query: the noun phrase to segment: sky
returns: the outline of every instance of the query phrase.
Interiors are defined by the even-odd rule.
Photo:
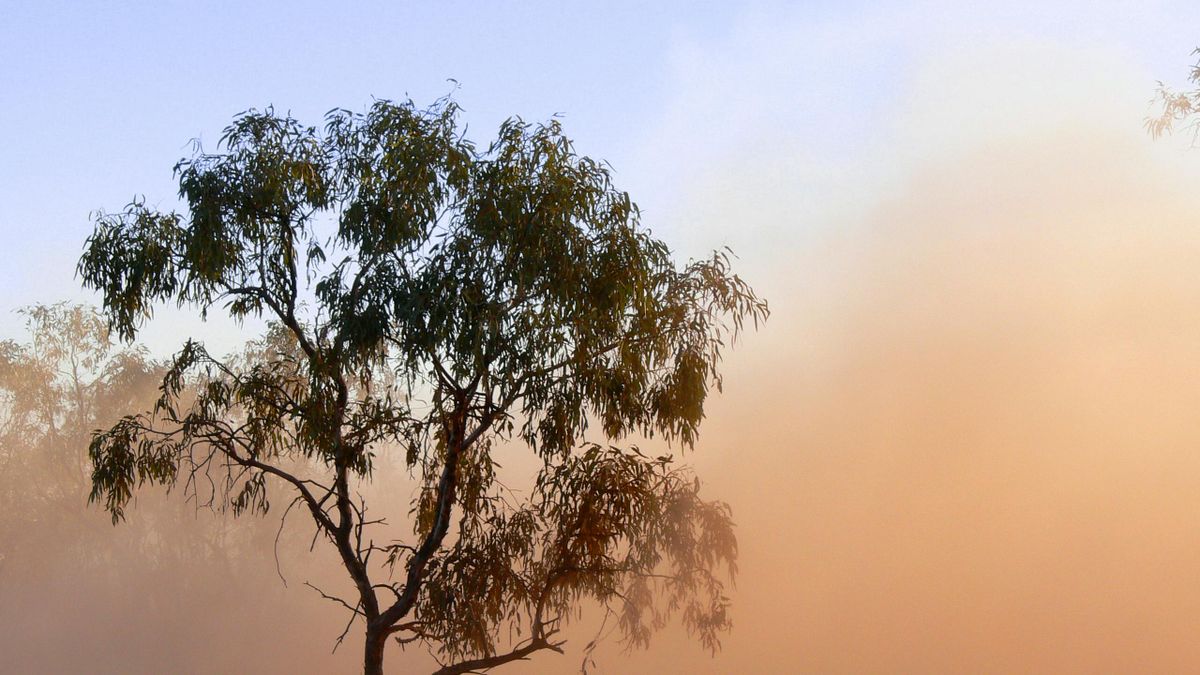
[[[647,223],[688,255],[734,242],[746,252],[758,242],[784,237],[789,242],[828,225],[857,195],[836,187],[881,180],[905,170],[896,155],[916,157],[981,129],[941,128],[936,138],[912,137],[896,114],[924,104],[928,117],[961,115],[954,102],[962,93],[938,90],[937,77],[948,76],[997,89],[979,118],[988,119],[996,102],[1019,107],[1015,93],[1048,99],[1022,102],[1076,121],[1107,110],[1093,101],[1070,100],[1078,78],[1124,77],[1141,88],[1128,106],[1143,104],[1156,80],[1177,77],[1189,57],[1189,3],[806,3],[347,3],[334,11],[325,3],[5,3],[0,30],[0,120],[7,160],[0,167],[0,226],[11,254],[0,272],[0,317],[28,304],[88,298],[72,273],[95,212],[118,210],[136,196],[167,207],[176,203],[171,168],[197,138],[211,148],[223,127],[241,110],[272,105],[315,123],[331,107],[365,108],[373,98],[411,98],[423,104],[452,91],[464,107],[472,135],[485,140],[511,114],[538,121],[559,114],[581,151],[610,161],[620,183],[647,212]],[[1038,50],[1056,49],[1078,60],[1098,59],[1096,69],[1028,83],[973,75],[966,64],[1006,48],[1015,59],[1041,59]],[[688,208],[724,197],[760,204],[790,204],[785,214],[751,229],[724,223],[699,231]],[[763,174],[736,195],[724,195],[724,174]],[[159,351],[170,351],[176,337],[152,325],[144,338]],[[1021,128],[1029,108],[996,123]],[[8,318],[0,332],[11,338],[21,322]],[[177,320],[199,329],[194,316]]]
[[[1077,57],[1101,59],[1090,78],[1101,79],[1116,65],[1150,92],[1154,80],[1177,76],[1188,59],[1188,3],[1006,3],[990,9],[961,3],[607,3],[603,6],[553,3],[350,3],[334,12],[323,3],[7,3],[0,29],[0,82],[7,103],[0,112],[7,158],[0,170],[0,195],[6,204],[0,223],[16,254],[3,269],[3,315],[22,305],[81,296],[71,270],[90,228],[91,212],[119,209],[137,195],[162,206],[176,203],[171,168],[197,138],[211,148],[223,127],[241,110],[272,105],[314,123],[331,107],[365,108],[372,98],[412,98],[421,104],[454,90],[474,134],[485,139],[507,115],[540,121],[559,113],[582,151],[612,162],[621,183],[650,212],[648,221],[682,244],[691,234],[678,220],[694,192],[712,190],[703,180],[739,161],[773,168],[791,162],[775,179],[803,179],[804,164],[860,173],[875,153],[915,152],[895,146],[896,114],[927,78],[994,50],[1060,49]],[[823,220],[800,213],[771,227],[788,235],[818,227]],[[956,94],[925,91],[923,105],[952,106]],[[1082,119],[1102,110],[1069,110],[1065,104],[1059,111]],[[755,196],[755,201],[790,201],[779,192]],[[1054,83],[1070,95],[1074,82]]]
[[[1200,657],[1194,636],[1200,627],[1200,451],[1193,404],[1200,389],[1200,239],[1194,225],[1200,206],[1200,154],[1183,138],[1151,140],[1142,128],[1158,80],[1182,86],[1199,40],[1200,5],[1184,2],[629,3],[252,3],[0,4],[1,231],[6,245],[0,277],[0,338],[20,336],[19,306],[89,298],[72,274],[95,210],[117,210],[137,194],[160,206],[175,203],[171,169],[195,137],[210,146],[235,113],[268,104],[315,123],[331,107],[364,108],[375,96],[428,102],[452,90],[476,139],[484,142],[507,115],[540,121],[557,114],[582,153],[605,159],[643,210],[645,223],[685,258],[727,245],[739,256],[739,270],[772,304],[773,318],[728,357],[725,393],[711,405],[694,462],[714,494],[732,503],[743,543],[733,631],[715,660],[670,631],[643,654],[605,653],[612,672],[668,672],[685,662],[691,672],[1181,672]],[[236,327],[166,309],[143,337],[161,353],[194,335],[231,350],[246,335]],[[553,661],[524,672],[569,672],[576,662]]]

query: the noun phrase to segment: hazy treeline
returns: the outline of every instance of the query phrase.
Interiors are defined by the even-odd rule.
[[[87,505],[91,474],[87,451],[92,431],[153,403],[164,366],[141,349],[111,341],[103,319],[91,308],[63,304],[26,309],[28,340],[0,342],[0,627],[0,654],[4,654],[3,670],[10,672],[241,672],[316,667],[332,645],[342,619],[299,582],[320,577],[320,556],[309,555],[304,522],[293,518],[277,545],[290,588],[285,588],[274,561],[280,518],[239,518],[206,508],[201,500],[184,500],[181,494],[143,493],[126,521],[115,528],[101,508]]]

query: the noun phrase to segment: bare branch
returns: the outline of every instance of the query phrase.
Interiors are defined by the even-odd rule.
[[[477,673],[509,663],[516,661],[528,660],[529,655],[542,650],[550,650],[561,654],[565,641],[551,642],[542,637],[532,639],[526,644],[507,653],[499,655],[463,661],[452,665],[447,665],[435,671],[432,675],[459,675],[467,673]]]

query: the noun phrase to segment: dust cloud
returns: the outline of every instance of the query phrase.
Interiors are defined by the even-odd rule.
[[[907,167],[902,177],[843,222],[743,256],[753,265],[745,274],[772,303],[773,315],[763,331],[746,339],[728,358],[725,394],[713,401],[694,462],[710,494],[733,504],[741,545],[733,630],[715,659],[669,629],[646,651],[626,655],[610,643],[598,652],[599,672],[830,673],[1186,672],[1200,657],[1200,421],[1200,193],[1185,166],[1200,157],[1150,142],[1131,117],[1126,126],[1077,124],[958,141],[955,150]],[[183,549],[147,564],[145,546],[154,529],[132,523],[94,540],[102,559],[85,564],[63,558],[57,532],[7,553],[0,577],[0,651],[12,672],[352,672],[359,658],[354,630],[335,657],[327,654],[346,617],[299,583],[324,578],[337,591],[337,567],[320,553],[310,557],[303,528],[285,532],[283,558],[289,589],[278,580],[272,552],[276,509],[263,526],[244,526],[219,555]],[[183,546],[225,530],[199,516],[173,517],[173,501],[150,497],[130,518],[175,518],[168,539]],[[583,622],[566,656],[550,654],[496,672],[574,672],[590,624]],[[399,673],[429,662],[391,648],[388,667]],[[91,512],[87,528],[108,528],[103,515]]]
[[[712,661],[681,640],[634,658],[640,672],[964,673],[1186,672],[1200,659],[1200,585],[1195,582],[1200,561],[1200,359],[1200,195],[1178,169],[1179,153],[1156,148],[1132,126],[1128,131],[1094,128],[1055,129],[1001,142],[977,139],[973,147],[911,172],[893,194],[838,231],[819,233],[773,260],[764,292],[775,301],[772,322],[731,360],[726,396],[714,403],[697,463],[711,490],[734,504],[742,545],[733,634]]]

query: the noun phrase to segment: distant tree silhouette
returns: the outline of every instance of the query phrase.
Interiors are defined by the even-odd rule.
[[[180,615],[178,602],[229,601],[242,595],[255,580],[274,578],[275,566],[261,558],[261,542],[271,543],[278,529],[265,521],[198,518],[195,504],[145,494],[138,517],[118,534],[87,505],[91,470],[85,450],[96,427],[111,425],[129,410],[152,405],[166,367],[139,348],[126,347],[110,339],[104,316],[91,307],[62,303],[21,309],[28,331],[25,339],[0,341],[0,613],[2,670],[14,672],[76,672],[87,660],[107,653],[116,630],[110,622],[95,621],[97,610],[121,617],[120,625],[131,632],[155,637],[155,644],[138,649],[122,663],[96,667],[102,671],[124,668],[152,670],[194,668],[205,649],[193,639],[218,627],[252,624],[258,612],[246,612],[235,620]],[[285,537],[280,544],[292,548],[309,545],[298,537]],[[62,650],[63,634],[71,634],[71,650]],[[194,638],[181,646],[183,635]],[[170,650],[159,645],[174,642]]]
[[[730,268],[724,252],[677,268],[666,245],[645,231],[630,196],[613,188],[606,165],[575,153],[556,121],[537,126],[510,118],[484,150],[463,138],[454,101],[445,98],[428,108],[380,100],[363,113],[334,110],[320,130],[269,110],[244,112],[226,129],[215,155],[198,150],[175,168],[186,213],[161,212],[137,201],[118,213],[98,215],[78,268],[85,286],[99,290],[113,328],[130,340],[158,302],[222,309],[235,319],[266,315],[272,328],[245,358],[219,359],[190,339],[173,360],[153,409],[127,416],[91,440],[92,493],[118,521],[139,484],[164,482],[203,492],[240,511],[266,512],[269,493],[281,488],[336,550],[355,588],[351,598],[334,598],[364,623],[364,673],[381,673],[387,639],[426,645],[444,664],[440,674],[478,672],[561,646],[558,629],[585,598],[594,599],[614,612],[625,641],[640,646],[673,614],[711,650],[729,624],[722,577],[735,570],[736,544],[728,506],[699,498],[700,481],[670,456],[649,457],[619,440],[658,436],[686,447],[693,445],[723,349],[745,325],[766,319],[768,307]],[[410,471],[423,485],[412,502],[413,536],[400,540],[369,514],[354,485],[370,478],[377,451],[390,444],[402,448]],[[524,444],[541,460],[531,490],[516,494],[497,482],[495,455],[500,443]]]
[[[35,306],[24,309],[30,341],[0,340],[0,513],[0,579],[7,565],[17,564],[20,549],[45,546],[49,539],[79,547],[71,553],[59,550],[57,558],[69,554],[74,565],[86,565],[86,557],[95,552],[81,533],[87,526],[81,510],[89,490],[87,456],[79,450],[86,446],[94,428],[118,418],[114,411],[151,400],[155,382],[163,375],[140,349],[121,349],[109,340],[104,317],[89,307],[63,305]]]

